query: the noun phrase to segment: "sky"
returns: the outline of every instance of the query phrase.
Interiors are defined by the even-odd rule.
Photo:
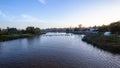
[[[28,26],[32,26],[42,28],[40,29],[49,28],[57,28],[72,27],[76,27],[80,24],[82,24],[82,26],[87,27],[97,25],[101,25],[105,24],[106,25],[111,23],[112,22],[119,21],[120,19],[120,0],[0,0],[0,28],[13,27],[20,29],[24,29]]]

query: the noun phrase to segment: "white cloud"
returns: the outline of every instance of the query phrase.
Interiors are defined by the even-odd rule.
[[[9,16],[9,19],[6,20],[10,22],[23,23],[44,23],[45,21],[35,17],[29,15],[23,14],[21,16],[15,17],[10,18]]]
[[[41,4],[45,4],[45,0],[38,0]]]
[[[16,22],[25,23],[44,23],[45,21],[40,19],[36,17],[30,16],[32,15],[23,14],[19,16],[10,16],[1,11],[0,12],[0,20],[3,21],[11,22],[15,22],[18,23]]]
[[[5,17],[6,17],[6,14],[0,10],[0,16]]]
[[[5,22],[1,24],[0,27],[2,28],[6,28],[7,26],[21,28],[22,29],[28,26],[32,26],[41,27],[41,24],[45,24],[46,22],[47,21],[41,20],[41,19],[30,15],[24,14],[16,16],[10,16],[6,14],[5,13],[6,17],[1,17],[4,16],[0,11],[0,22]],[[7,25],[6,26],[6,24],[7,24]]]
[[[37,23],[46,22],[40,19],[29,15],[23,14],[22,14],[20,19],[16,21],[21,22],[28,22]]]

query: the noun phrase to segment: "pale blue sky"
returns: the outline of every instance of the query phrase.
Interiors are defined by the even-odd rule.
[[[84,26],[92,26],[97,25],[108,24],[112,22],[120,20],[120,0],[0,0],[0,27],[2,28],[6,28],[7,26],[12,27],[21,28],[19,29],[23,28],[23,29],[27,27],[28,26],[33,26],[43,28],[59,27],[63,28],[64,27],[75,27],[81,24]]]

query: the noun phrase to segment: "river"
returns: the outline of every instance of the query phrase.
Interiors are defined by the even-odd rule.
[[[81,40],[83,36],[84,35],[77,35],[68,33],[49,33],[39,36],[28,38],[13,40],[4,42],[0,42],[0,68],[120,68],[120,55],[116,54],[113,54],[109,52],[107,52],[101,49],[94,47],[90,44],[88,44],[84,42]]]

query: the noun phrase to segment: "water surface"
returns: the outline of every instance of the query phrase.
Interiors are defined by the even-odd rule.
[[[47,34],[30,38],[19,39],[5,42],[0,42],[0,68],[120,68],[120,55],[116,55],[102,50],[94,47],[89,44],[86,43],[81,40],[83,36],[82,35],[78,35],[62,33],[47,33]]]

